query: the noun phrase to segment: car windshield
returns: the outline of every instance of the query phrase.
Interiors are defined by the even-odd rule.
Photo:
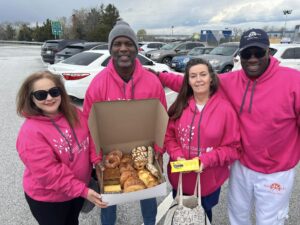
[[[50,48],[48,47],[53,48],[57,48],[59,44],[57,43],[59,42],[46,42],[43,46],[43,48]]]
[[[236,46],[219,46],[215,48],[208,54],[214,55],[218,55],[229,56],[233,55],[235,51],[236,51],[238,47]]]
[[[202,48],[194,48],[187,54],[191,56],[200,55],[204,53],[204,49]]]
[[[99,53],[89,52],[81,52],[71,57],[61,62],[65,64],[78,65],[85,65],[85,66],[90,64],[97,59],[103,55]]]
[[[83,49],[83,47],[68,47],[64,48],[61,52],[58,53],[61,54],[75,54],[81,52]]]
[[[179,44],[177,43],[170,43],[168,44],[167,44],[161,47],[160,49],[163,50],[170,50],[174,48]]]

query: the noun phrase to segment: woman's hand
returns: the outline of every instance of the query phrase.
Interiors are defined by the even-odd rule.
[[[195,170],[196,173],[201,173],[203,171],[204,167],[203,163],[201,161],[198,157],[193,158],[199,160],[199,170]]]
[[[107,203],[102,201],[102,198],[100,194],[95,191],[91,189],[88,190],[87,200],[88,200],[93,203],[97,206],[101,208],[105,208],[107,207]]]

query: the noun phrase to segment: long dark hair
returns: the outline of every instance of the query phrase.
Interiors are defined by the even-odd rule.
[[[27,77],[21,86],[18,92],[16,99],[17,114],[22,117],[27,117],[32,116],[43,115],[43,111],[36,106],[33,101],[31,93],[32,93],[34,83],[39,80],[45,78],[51,80],[55,85],[57,87],[61,90],[61,103],[59,107],[59,111],[65,116],[71,126],[74,127],[79,121],[76,110],[75,106],[71,104],[71,101],[66,91],[62,80],[60,76],[52,74],[48,71],[43,71],[34,73]]]
[[[207,61],[203,59],[199,58],[194,58],[196,59],[191,59],[187,64],[185,70],[183,81],[181,88],[176,99],[169,109],[168,112],[170,119],[176,119],[180,117],[183,111],[187,106],[189,97],[193,95],[193,91],[190,85],[189,84],[189,74],[190,68],[196,65],[201,64],[205,65],[208,67],[208,71],[210,76],[212,80],[210,86],[210,96],[211,96],[217,91],[219,84],[219,80],[210,63]]]

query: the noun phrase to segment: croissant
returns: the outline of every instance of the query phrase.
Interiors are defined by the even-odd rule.
[[[147,188],[146,187],[142,180],[141,180],[138,178],[133,177],[129,177],[124,183],[124,192],[132,192],[140,190]]]

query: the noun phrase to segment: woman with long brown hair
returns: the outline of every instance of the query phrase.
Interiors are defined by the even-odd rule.
[[[187,64],[182,85],[179,93],[175,101],[170,107],[168,111],[170,118],[165,141],[165,146],[170,157],[170,161],[191,159],[195,158],[199,159],[201,172],[201,187],[202,205],[210,221],[212,220],[212,209],[218,202],[221,186],[229,176],[229,171],[228,166],[235,160],[239,158],[240,144],[240,140],[239,123],[235,112],[229,103],[220,96],[218,92],[218,77],[214,72],[211,65],[206,61],[202,59],[191,59]],[[183,194],[193,196],[197,173],[198,171],[183,174]],[[173,189],[173,197],[177,193],[178,173],[171,173],[168,165],[168,176]]]

